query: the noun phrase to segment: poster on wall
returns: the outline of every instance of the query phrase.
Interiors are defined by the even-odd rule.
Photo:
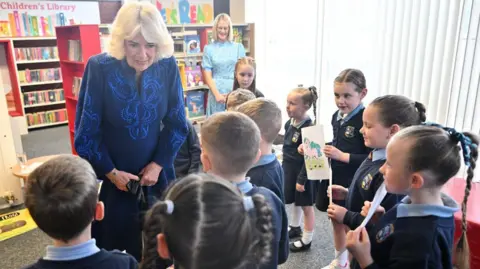
[[[49,36],[55,36],[55,26],[61,26],[77,24],[100,24],[100,18],[98,2],[54,1],[16,1],[12,0],[4,1],[0,1],[0,36],[6,37]]]
[[[319,124],[311,127],[302,128],[302,132],[304,155],[305,164],[306,166],[307,176],[309,180],[324,180],[329,179],[330,175],[330,169],[328,159],[325,155],[323,151],[325,146],[323,126]]]
[[[213,0],[152,0],[152,3],[154,3],[163,16],[165,23],[169,25],[182,24],[213,24],[214,18],[214,8]]]

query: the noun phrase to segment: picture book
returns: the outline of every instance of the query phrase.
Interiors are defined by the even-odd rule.
[[[186,102],[188,110],[187,116],[190,118],[200,117],[205,115],[205,109],[204,105],[205,99],[205,92],[200,90],[196,91],[192,91],[186,92]]]
[[[194,65],[192,66],[186,66],[185,68],[185,72],[187,84],[187,87],[192,87],[205,85],[204,84],[201,69],[199,65]]]
[[[243,30],[240,28],[234,27],[233,30],[233,41],[238,43],[242,43],[243,41]]]
[[[307,172],[307,176],[309,180],[325,180],[330,178],[330,171],[328,159],[323,152],[323,149],[325,146],[323,125],[316,125],[310,127],[302,128],[303,145],[304,153],[304,158]]]
[[[200,45],[200,36],[198,35],[186,35],[184,36],[185,50],[186,54],[196,54],[201,52]]]

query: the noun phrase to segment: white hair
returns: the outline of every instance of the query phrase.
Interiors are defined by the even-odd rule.
[[[212,32],[212,36],[214,40],[214,41],[218,41],[218,34],[217,30],[218,24],[220,20],[224,20],[228,22],[229,26],[229,31],[227,39],[229,41],[233,41],[233,28],[230,16],[229,15],[225,13],[220,13],[222,14],[217,15],[214,21]]]
[[[128,2],[123,5],[118,12],[112,26],[111,36],[107,51],[112,56],[120,60],[125,57],[125,40],[133,39],[137,35],[140,33],[147,42],[156,44],[157,50],[155,60],[172,57],[174,50],[173,40],[170,35],[161,15],[155,6],[151,3],[142,1],[143,2]]]

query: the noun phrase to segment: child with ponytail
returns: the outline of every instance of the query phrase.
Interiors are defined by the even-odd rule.
[[[140,269],[157,269],[157,261],[160,257],[164,259],[174,259],[176,269],[210,268],[247,268],[268,262],[271,255],[270,243],[272,236],[271,210],[262,195],[254,195],[250,197],[243,197],[237,188],[227,181],[210,175],[202,174],[192,174],[172,184],[165,193],[163,199],[155,204],[147,213],[144,230],[145,234],[143,261]]]
[[[362,163],[354,175],[352,182],[348,189],[341,186],[333,185],[330,190],[330,194],[334,200],[345,200],[345,207],[335,204],[329,206],[327,212],[332,221],[334,229],[334,238],[336,253],[336,258],[330,265],[324,268],[349,268],[348,256],[348,252],[344,251],[346,242],[346,235],[345,231],[349,229],[356,229],[364,219],[360,214],[365,201],[372,201],[376,192],[383,182],[383,178],[379,171],[380,167],[384,165],[386,159],[385,154],[385,149],[390,139],[398,132],[402,129],[414,125],[418,125],[426,120],[425,107],[421,103],[413,101],[403,96],[397,95],[387,95],[377,98],[367,106],[363,114],[363,126],[361,130],[364,140],[365,146],[374,149]],[[394,206],[403,198],[403,194],[388,194],[382,202],[382,206],[388,210]]]
[[[469,133],[462,133],[450,128],[445,128],[438,125],[431,126],[416,126],[407,128],[397,133],[388,144],[386,153],[387,161],[380,170],[383,175],[386,188],[390,193],[407,195],[400,204],[389,210],[378,221],[372,229],[359,228],[347,234],[347,247],[359,263],[355,268],[452,268],[452,253],[454,233],[454,213],[458,210],[458,206],[454,200],[441,192],[442,186],[460,170],[463,153],[463,159],[468,169],[467,174],[465,194],[462,206],[462,233],[456,249],[456,269],[469,269],[469,254],[466,236],[466,208],[478,155],[478,137]],[[366,203],[361,213],[367,213],[371,203]],[[379,212],[385,212],[380,207]]]
[[[302,143],[302,138],[301,129],[310,126],[314,124],[306,112],[313,106],[313,112],[316,120],[316,103],[318,98],[317,89],[313,86],[307,88],[299,87],[292,90],[287,97],[287,112],[290,119],[286,122],[283,149],[283,158],[282,165],[284,172],[284,177],[285,181],[284,186],[285,204],[294,204],[289,230],[289,238],[302,238],[290,244],[290,251],[297,252],[308,250],[311,246],[315,223],[315,214],[313,206],[315,199],[315,181],[307,180],[305,169],[304,157],[297,150]],[[300,227],[302,212],[304,217],[304,232]]]

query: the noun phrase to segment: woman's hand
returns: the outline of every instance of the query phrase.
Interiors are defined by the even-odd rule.
[[[330,206],[329,204],[327,211],[328,217],[338,223],[342,223],[347,211],[347,209],[341,206],[333,204],[331,204]]]
[[[296,186],[296,190],[299,192],[304,192],[305,190],[305,186],[297,183]]]
[[[138,176],[122,171],[120,171],[116,169],[115,169],[106,175],[107,177],[119,190],[124,191],[128,191],[126,186],[130,180],[134,180],[138,181],[139,180]]]
[[[226,98],[225,95],[221,94],[219,94],[215,96],[217,102],[220,103],[224,103],[226,102]]]
[[[164,168],[154,162],[150,162],[140,173],[142,176],[140,183],[140,185],[145,186],[151,186],[157,183],[159,176],[159,175],[162,170]]]
[[[303,144],[300,144],[297,150],[299,154],[304,155],[304,149]]]
[[[326,156],[327,157],[334,160],[340,161],[345,163],[349,163],[349,158],[350,158],[348,153],[345,153],[341,151],[334,146],[328,145],[326,145],[324,149],[324,152]]]
[[[345,200],[347,195],[348,195],[348,189],[340,185],[331,185],[333,186],[329,186],[327,190],[327,195],[328,197],[332,196],[332,199],[335,200]]]
[[[385,213],[385,208],[381,207],[383,206],[378,206],[370,221],[372,223],[376,223]],[[371,206],[371,202],[369,201],[365,201],[361,211],[361,215],[364,217],[366,217],[369,211]]]
[[[361,268],[365,268],[373,263],[373,259],[372,259],[370,251],[371,251],[371,247],[368,234],[365,227],[360,227],[356,229],[347,233],[347,239],[346,246],[348,250],[355,258],[359,264]]]

